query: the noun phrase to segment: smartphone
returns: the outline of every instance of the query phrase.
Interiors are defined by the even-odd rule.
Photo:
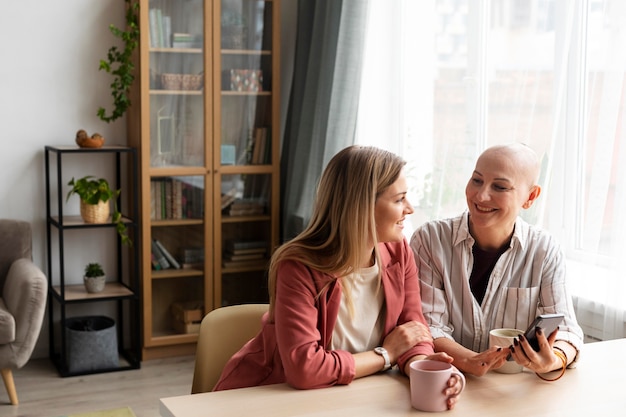
[[[560,313],[556,313],[554,314],[545,314],[537,316],[533,322],[530,325],[524,334],[524,336],[528,341],[532,347],[535,351],[539,351],[539,347],[536,335],[536,328],[541,327],[546,337],[547,337],[557,328],[564,318],[564,314]]]

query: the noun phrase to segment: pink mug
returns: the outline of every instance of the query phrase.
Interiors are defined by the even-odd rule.
[[[450,364],[445,362],[430,360],[413,361],[410,365],[410,377],[411,405],[418,410],[431,412],[434,411],[447,411],[447,397],[444,393],[448,382],[452,375],[458,376],[461,381],[461,392],[465,387],[465,377],[457,368]]]

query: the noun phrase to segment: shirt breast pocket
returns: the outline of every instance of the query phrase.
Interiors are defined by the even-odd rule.
[[[503,294],[498,308],[498,312],[495,317],[495,322],[493,327],[514,328],[525,330],[535,317],[537,313],[539,300],[540,288],[536,287],[525,288],[509,287],[503,290]]]

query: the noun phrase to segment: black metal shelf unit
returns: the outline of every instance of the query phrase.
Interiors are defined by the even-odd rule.
[[[49,336],[49,355],[62,377],[140,368],[141,349],[140,326],[140,285],[139,262],[138,181],[137,153],[134,148],[122,146],[104,146],[96,149],[71,146],[45,146],[45,170],[47,246]],[[86,224],[79,215],[64,215],[65,196],[62,188],[70,180],[69,176],[63,174],[63,157],[71,156],[73,162],[84,157],[86,163],[107,167],[108,161],[113,160],[114,181],[109,181],[116,190],[122,190],[116,201],[132,242],[131,246],[123,244],[114,223]],[[91,312],[109,311],[116,315],[115,330],[119,363],[94,369],[80,370],[73,369],[68,362],[68,334],[66,326],[69,320],[76,319],[77,313],[86,309]],[[81,283],[68,283],[65,269],[66,252],[65,248],[66,240],[77,239],[78,234],[89,240],[89,231],[105,234],[102,250],[114,250],[116,278],[107,281],[104,291],[95,294],[87,293]],[[78,248],[71,256],[89,259]],[[128,208],[122,205],[128,197]]]

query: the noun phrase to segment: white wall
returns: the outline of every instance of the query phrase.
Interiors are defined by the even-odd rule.
[[[33,259],[46,271],[45,226],[45,197],[43,149],[45,145],[73,144],[76,131],[82,127],[90,133],[99,132],[105,137],[107,144],[126,144],[125,121],[119,120],[108,125],[96,117],[98,106],[112,107],[108,87],[112,77],[98,69],[100,59],[105,58],[108,48],[117,40],[108,29],[110,23],[123,28],[124,20],[124,0],[58,0],[52,1],[22,0],[0,2],[0,60],[0,113],[0,137],[4,151],[0,153],[2,176],[0,183],[0,217],[25,220],[33,223]],[[47,318],[35,352],[35,357],[47,356]]]
[[[110,75],[98,70],[99,60],[105,58],[110,45],[120,43],[109,31],[109,23],[124,28],[124,0],[21,0],[0,2],[0,89],[0,142],[5,150],[0,153],[0,165],[2,176],[0,183],[0,217],[22,219],[33,224],[33,259],[46,272],[45,183],[43,150],[45,145],[73,145],[77,129],[83,128],[89,133],[98,132],[105,136],[107,144],[126,144],[126,120],[120,119],[110,124],[100,121],[96,115],[98,107],[110,109],[112,100],[108,89],[112,79]],[[283,15],[287,18],[282,24],[283,40],[283,75],[282,100],[284,109],[288,101],[291,60],[294,36],[292,35],[297,1],[285,0],[282,4]],[[48,328],[47,316],[33,357],[48,357]],[[89,167],[75,167],[77,176],[87,175]]]

